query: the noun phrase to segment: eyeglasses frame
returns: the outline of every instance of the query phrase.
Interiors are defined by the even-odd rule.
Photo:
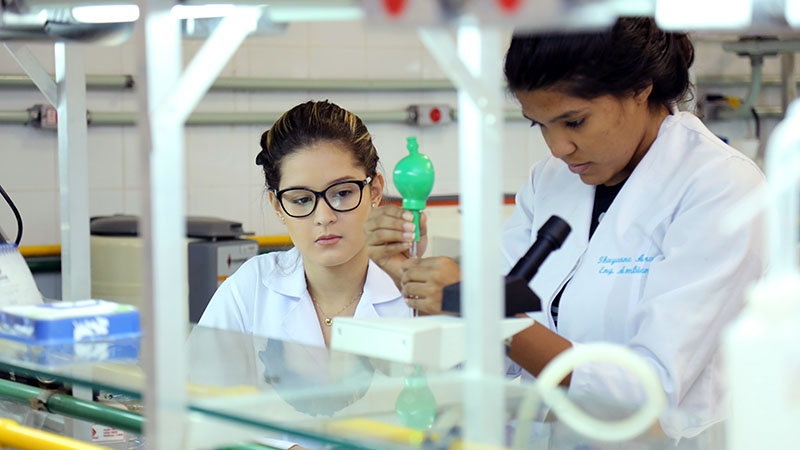
[[[368,177],[364,180],[345,180],[330,185],[322,191],[317,191],[307,188],[289,188],[281,190],[274,190],[274,193],[279,204],[285,213],[292,218],[303,218],[311,216],[315,211],[319,203],[319,199],[322,198],[325,202],[333,211],[340,212],[349,212],[358,208],[361,204],[363,200],[363,188],[372,182],[372,177]],[[334,187],[346,183],[354,183],[360,186],[359,192],[360,194],[359,202],[353,208],[342,210],[333,207],[325,194],[329,190]],[[299,216],[289,213],[283,204],[282,199],[283,194],[294,190],[302,190],[310,192],[315,195],[315,202],[313,207],[308,214]]]

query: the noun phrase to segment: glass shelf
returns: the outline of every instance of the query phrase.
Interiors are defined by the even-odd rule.
[[[196,326],[187,330],[189,403],[187,411],[187,448],[205,448],[226,442],[257,441],[261,438],[283,439],[312,448],[345,448],[387,450],[412,447],[449,448],[462,437],[468,394],[480,390],[491,396],[505,399],[504,419],[508,425],[508,442],[512,441],[513,420],[530,384],[506,378],[471,380],[460,370],[441,371],[377,358],[370,358],[274,339]],[[45,379],[123,394],[138,400],[144,388],[144,375],[137,359],[101,360],[114,350],[108,346],[89,346],[79,350],[32,347],[12,341],[0,340],[0,369]],[[534,425],[530,445],[556,446],[551,448],[606,448],[602,444],[585,439],[572,432],[556,418],[542,415]],[[628,443],[646,448],[723,448],[720,429],[701,440],[682,441],[678,446],[657,430]],[[618,419],[629,414],[629,410],[597,399],[583,400],[582,407],[599,418]]]

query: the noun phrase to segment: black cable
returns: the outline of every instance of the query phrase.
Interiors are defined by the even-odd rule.
[[[760,118],[757,112],[755,107],[751,107],[751,112],[755,120],[755,135],[756,139],[760,139]]]
[[[9,205],[15,216],[17,221],[18,230],[16,240],[15,238],[15,243],[18,247],[20,243],[23,231],[23,224],[21,216],[18,210],[13,202],[1,185],[0,186],[0,193]]]

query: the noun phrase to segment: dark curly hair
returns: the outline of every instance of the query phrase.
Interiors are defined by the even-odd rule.
[[[567,94],[586,99],[590,99],[605,95],[620,97],[639,91],[652,83],[653,88],[649,98],[649,105],[670,105],[689,98],[691,85],[688,70],[694,59],[693,45],[685,33],[668,33],[660,30],[652,18],[629,17],[621,18],[610,28],[601,32],[580,33],[514,34],[506,55],[504,71],[510,91],[529,91],[554,87]]]
[[[370,134],[359,117],[335,104],[325,101],[310,101],[296,106],[287,111],[273,124],[271,128],[262,134],[260,142],[261,150],[256,158],[256,164],[263,167],[266,185],[269,190],[278,190],[281,177],[281,163],[286,156],[321,141],[329,141],[341,143],[351,149],[354,159],[365,169],[367,176],[375,177],[379,158]]]

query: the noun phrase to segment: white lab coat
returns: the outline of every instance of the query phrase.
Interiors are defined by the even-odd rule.
[[[282,252],[274,252],[254,257],[244,263],[232,276],[225,280],[213,296],[199,322],[203,326],[231,330],[310,345],[324,346],[324,341],[313,303],[307,289],[302,257],[297,248]],[[363,292],[353,317],[412,317],[412,311],[405,303],[400,292],[387,274],[370,260]]]
[[[560,301],[557,332],[574,344],[603,341],[625,345],[643,357],[658,372],[671,409],[660,417],[660,424],[669,437],[692,437],[725,418],[719,346],[721,332],[741,310],[746,287],[763,273],[765,261],[762,218],[757,218],[731,234],[724,234],[722,224],[739,200],[764,183],[764,176],[753,162],[715,137],[693,114],[682,112],[666,117],[656,139],[612,203],[589,242],[589,230],[595,189],[570,172],[563,161],[550,157],[535,165],[525,186],[517,193],[515,210],[507,222],[504,237],[504,253],[508,270],[535,240],[537,230],[553,214],[568,221],[573,230],[561,248],[550,255],[531,282],[531,288],[540,296],[550,329],[555,329],[549,306],[564,283],[569,280]],[[610,364],[590,363],[577,368],[572,374],[569,392],[578,396],[599,396],[619,403],[641,403],[643,394],[626,372]]]
[[[313,346],[324,347],[324,341],[314,306],[307,289],[302,257],[297,248],[282,252],[273,252],[257,256],[247,261],[219,287],[210,301],[198,324],[202,326],[230,330]],[[408,307],[391,278],[370,260],[363,292],[353,317],[412,317],[412,309]],[[316,442],[288,435],[291,440],[261,439],[261,443],[277,448],[287,449],[296,444],[311,448],[315,447]],[[310,360],[320,364],[322,359],[320,354]],[[246,365],[258,364],[257,359],[252,358]]]

